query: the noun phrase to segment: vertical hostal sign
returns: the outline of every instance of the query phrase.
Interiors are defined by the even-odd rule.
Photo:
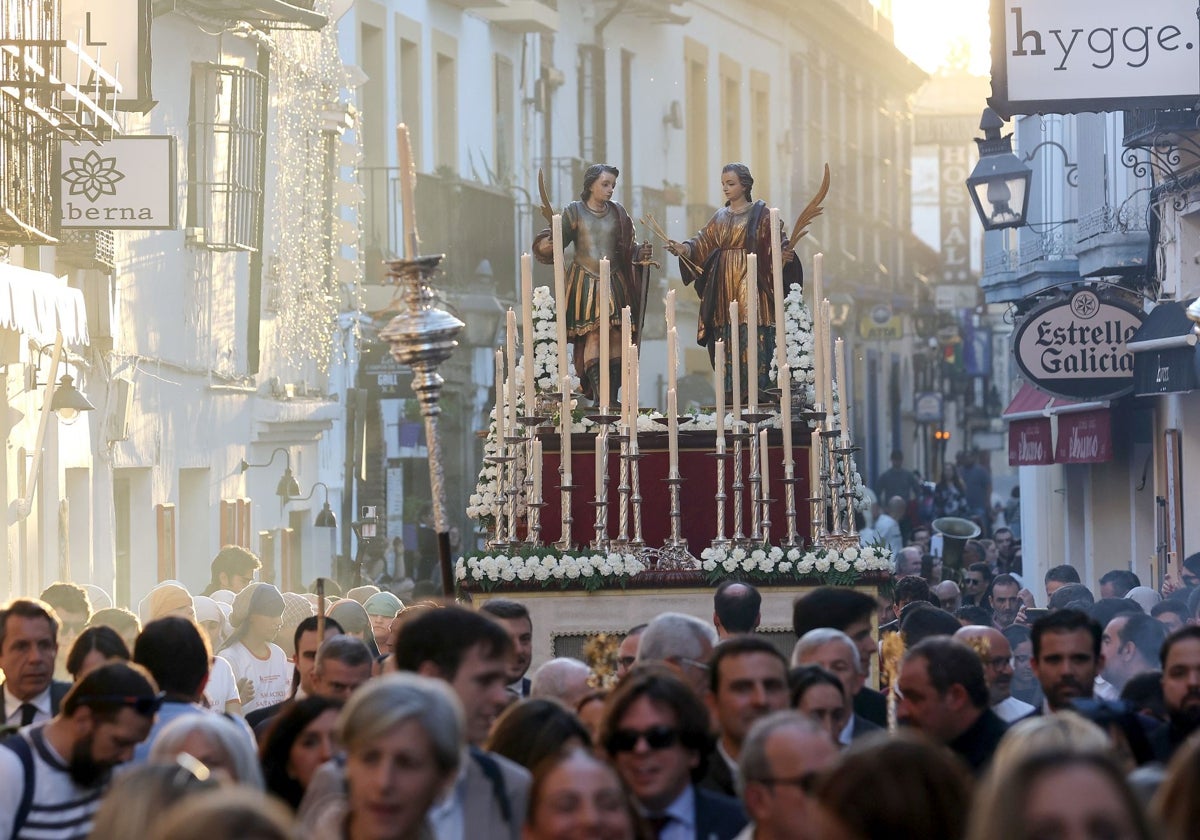
[[[1033,307],[1015,332],[1013,344],[1016,362],[1021,371],[1030,382],[1050,394],[1080,401],[1110,399],[1129,393],[1133,388],[1134,356],[1125,346],[1141,324],[1144,313],[1133,304],[1086,287],[1065,298],[1059,297]]]

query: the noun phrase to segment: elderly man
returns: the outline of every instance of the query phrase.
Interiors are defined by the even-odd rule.
[[[569,709],[574,710],[582,699],[592,691],[589,681],[592,675],[591,669],[582,661],[568,657],[558,657],[547,661],[537,669],[533,677],[530,698],[551,698],[560,701]]]
[[[981,658],[989,691],[989,703],[992,711],[1008,724],[1034,713],[1035,706],[1011,696],[1014,671],[1012,647],[1006,636],[994,627],[968,625],[957,631],[953,637],[973,647]]]
[[[729,639],[716,646],[710,661],[710,691],[707,698],[708,705],[719,731],[716,754],[710,757],[708,772],[700,784],[729,796],[736,796],[736,782],[742,745],[750,727],[755,721],[772,712],[786,709],[789,701],[787,662],[774,645],[761,637],[747,635]]]
[[[875,731],[880,731],[881,727],[861,716],[855,709],[855,698],[864,688],[867,675],[853,641],[846,633],[830,628],[819,628],[810,631],[797,641],[792,654],[791,666],[820,665],[839,679],[846,699],[847,722],[838,736],[839,743],[846,746],[853,739]]]
[[[949,612],[954,613],[962,606],[962,594],[958,585],[953,580],[943,580],[931,588],[932,593],[938,597],[942,608]]]
[[[726,580],[718,588],[714,596],[714,608],[713,623],[720,639],[724,640],[732,635],[755,632],[761,620],[761,594],[754,586],[742,582]]]
[[[752,821],[735,840],[815,840],[812,812],[816,804],[806,791],[805,780],[831,767],[838,758],[838,747],[823,728],[804,715],[783,710],[762,718],[751,727],[743,746],[740,762],[740,789],[743,803]]]
[[[920,576],[922,571],[923,554],[919,546],[907,546],[899,551],[895,556],[896,577],[915,576]]]
[[[988,706],[989,694],[982,663],[976,652],[961,642],[951,638],[933,637],[923,641],[907,651],[902,662],[898,685],[900,700],[896,712],[901,722],[910,725],[946,745],[961,757],[977,775],[984,771],[1008,726]]]
[[[716,641],[716,632],[711,626],[693,616],[668,612],[658,616],[650,622],[641,637],[637,658],[637,664],[659,663],[675,671],[695,692],[698,698],[703,698],[708,689],[708,661]]]

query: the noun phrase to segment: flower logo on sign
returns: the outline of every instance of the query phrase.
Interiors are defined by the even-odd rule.
[[[1070,302],[1070,308],[1073,314],[1077,317],[1083,320],[1087,320],[1096,315],[1100,307],[1099,301],[1095,293],[1086,290],[1079,292],[1073,296]]]
[[[93,149],[82,157],[72,157],[67,159],[69,167],[62,175],[63,179],[71,184],[69,195],[83,195],[90,201],[96,201],[101,195],[116,195],[116,183],[124,179],[125,175],[116,169],[116,157],[102,157]]]

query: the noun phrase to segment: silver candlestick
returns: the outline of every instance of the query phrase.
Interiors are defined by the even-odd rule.
[[[758,426],[761,422],[767,419],[770,415],[762,412],[747,410],[742,413],[742,418],[750,430],[750,473],[749,477],[751,510],[751,531],[749,537],[751,543],[761,542],[761,536],[760,532],[762,515],[761,506],[761,498],[767,494],[761,485],[761,459]]]
[[[507,502],[497,504],[497,511],[491,538],[487,542],[487,546],[491,549],[506,549],[509,545],[506,539],[507,532],[506,528]],[[505,454],[488,456],[487,461],[496,465],[498,470],[497,485],[502,493],[505,492],[505,475],[508,463],[513,458]],[[499,441],[501,454],[507,451],[507,444],[503,441]]]
[[[749,436],[741,430],[741,422],[735,421],[732,425],[730,436],[733,440],[733,472],[732,476],[733,514],[733,533],[731,539],[735,546],[745,545],[747,541],[743,529],[743,510],[745,486],[743,482],[743,442]]]
[[[725,535],[725,511],[727,496],[725,489],[725,473],[726,461],[732,456],[723,449],[712,454],[716,461],[716,491],[715,495],[716,509],[716,535],[712,543],[713,548],[723,548],[729,546],[730,541]]]
[[[595,536],[592,544],[594,549],[607,552],[610,546],[608,534],[608,488],[609,484],[608,467],[610,425],[620,419],[619,415],[609,414],[603,408],[601,413],[587,416],[597,427],[597,434],[600,440],[600,462],[596,467],[603,472],[597,482],[599,493],[591,503],[596,507],[595,528]]]
[[[639,462],[641,458],[638,442],[633,438],[630,444],[629,460],[630,464],[631,503],[633,523],[633,531],[629,546],[640,549],[644,547],[642,510],[642,504],[643,498],[640,492],[640,473]]]
[[[615,541],[618,546],[623,547],[629,542],[630,504],[631,495],[629,450],[630,436],[628,425],[623,425],[615,438],[619,444],[618,489],[618,534]]]
[[[524,441],[524,451],[525,473],[522,485],[525,489],[526,507],[526,534],[525,545],[535,547],[539,545],[540,525],[540,507],[544,506],[544,500],[539,496],[535,497],[534,490],[535,484],[534,471],[541,466],[535,464],[534,449],[534,442],[537,436],[537,431],[544,418],[536,414],[518,417],[518,422],[527,429]]]
[[[434,526],[438,536],[439,562],[443,595],[449,599],[454,593],[454,570],[450,552],[449,531],[445,497],[445,478],[438,427],[441,391],[444,381],[437,368],[449,357],[457,346],[457,338],[465,323],[437,306],[431,282],[444,254],[386,261],[387,272],[400,286],[404,308],[380,333],[380,338],[389,343],[391,355],[399,362],[409,366],[413,372],[412,387],[420,402],[426,434]],[[411,238],[416,240],[415,226]],[[407,252],[415,253],[415,247]]]

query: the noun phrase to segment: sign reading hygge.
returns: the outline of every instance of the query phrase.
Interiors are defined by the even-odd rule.
[[[1131,304],[1099,294],[1091,289],[1081,289],[1066,299],[1057,299],[1032,309],[1014,334],[1014,353],[1018,367],[1032,383],[1048,393],[1073,399],[1108,399],[1127,393],[1133,388],[1134,356],[1125,346],[1141,324],[1143,313]]]
[[[1200,94],[1200,24],[1195,3],[1176,0],[1034,0],[992,0],[993,95],[989,104],[1005,118],[1015,113],[1069,113],[1136,108],[1165,107],[1185,101],[1189,108]]]
[[[61,143],[58,156],[59,203],[60,227],[64,229],[174,229],[176,225],[175,137],[170,136],[127,136],[99,142]]]

